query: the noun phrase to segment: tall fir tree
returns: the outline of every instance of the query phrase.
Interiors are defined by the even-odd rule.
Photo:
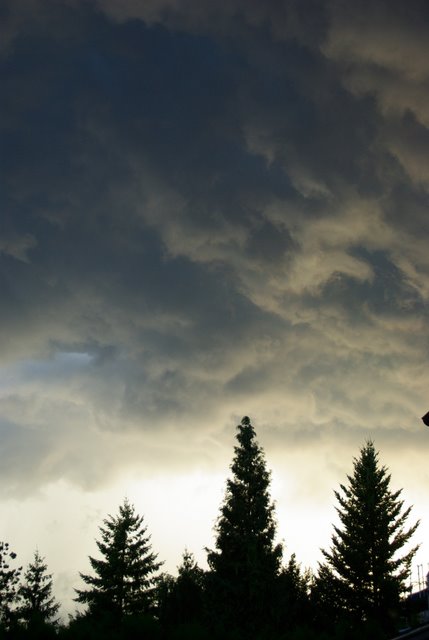
[[[14,621],[15,617],[15,610],[17,602],[19,583],[22,567],[11,568],[10,562],[16,560],[16,553],[10,550],[9,543],[0,540],[0,628],[8,629]]]
[[[108,516],[100,527],[101,541],[96,542],[103,559],[88,557],[95,575],[80,574],[81,578],[90,588],[86,590],[77,590],[76,602],[88,605],[88,614],[110,614],[119,619],[132,614],[152,613],[155,601],[157,572],[162,563],[157,560],[157,555],[153,553],[146,527],[143,523],[143,518],[136,514],[134,506],[125,500],[117,516]]]
[[[238,444],[234,449],[234,456],[231,468],[233,476],[227,480],[226,492],[215,529],[216,537],[215,550],[208,550],[208,562],[211,572],[209,577],[215,614],[218,621],[223,619],[224,624],[249,632],[262,628],[270,618],[271,612],[275,599],[276,582],[281,570],[282,546],[275,543],[276,525],[274,514],[274,505],[269,494],[270,474],[266,467],[264,453],[257,441],[255,431],[248,417],[244,417],[237,429],[237,438]]]
[[[401,595],[406,592],[406,582],[409,575],[411,561],[418,547],[409,548],[403,552],[403,547],[408,544],[417,527],[419,522],[406,529],[406,523],[412,507],[403,510],[403,502],[400,498],[401,490],[391,492],[390,487],[391,476],[385,466],[380,466],[373,442],[369,440],[361,449],[359,458],[355,458],[353,475],[348,476],[348,486],[340,484],[340,491],[334,491],[339,505],[337,509],[341,525],[334,527],[331,551],[322,550],[326,561],[320,566],[314,589],[315,601],[319,607],[326,609],[329,617],[346,617],[353,622],[375,623],[390,632],[394,625],[399,609]]]
[[[18,593],[20,598],[20,602],[18,610],[19,616],[27,627],[43,624],[57,625],[57,621],[56,617],[58,613],[60,606],[56,601],[53,595],[53,586],[52,575],[47,573],[47,566],[43,558],[36,549],[33,561],[29,564],[24,576],[24,581],[19,588]]]

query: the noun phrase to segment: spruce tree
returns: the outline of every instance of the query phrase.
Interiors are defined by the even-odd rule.
[[[117,516],[108,516],[100,527],[101,541],[96,542],[103,559],[88,557],[95,575],[80,574],[81,578],[90,588],[86,590],[76,590],[77,594],[76,601],[88,605],[88,613],[93,614],[108,613],[118,618],[132,614],[151,613],[153,609],[156,595],[155,590],[157,572],[162,563],[157,560],[157,555],[152,552],[149,536],[142,517],[136,514],[134,506],[125,500]]]
[[[234,449],[234,458],[231,466],[232,477],[227,480],[226,492],[215,529],[216,537],[215,550],[208,550],[208,562],[211,572],[209,583],[211,587],[214,611],[218,621],[224,619],[224,624],[252,632],[263,627],[271,616],[271,611],[275,598],[275,585],[281,569],[282,546],[275,543],[276,525],[274,517],[274,506],[269,495],[270,474],[267,470],[263,450],[256,440],[255,431],[248,417],[244,417],[237,429],[237,438],[238,444]]]
[[[18,594],[17,593],[22,567],[11,568],[10,562],[16,560],[16,553],[10,550],[9,543],[0,541],[0,625],[4,628],[9,628],[14,618],[14,610],[16,606]]]
[[[349,619],[360,622],[376,622],[387,630],[391,628],[399,608],[400,598],[406,590],[406,581],[409,575],[411,561],[418,547],[410,548],[401,554],[404,546],[409,542],[417,527],[419,522],[406,529],[406,523],[412,507],[403,510],[403,502],[400,498],[401,490],[391,492],[390,487],[391,477],[385,466],[380,466],[373,442],[369,440],[361,450],[359,458],[355,458],[353,475],[348,476],[348,486],[340,484],[340,491],[334,491],[339,505],[337,509],[341,525],[334,527],[331,551],[323,551],[325,563],[321,565],[315,585],[316,600],[320,606],[326,605],[330,612],[340,616],[342,612]]]
[[[20,597],[19,615],[27,627],[42,623],[57,624],[56,616],[60,606],[56,601],[52,594],[53,586],[52,575],[47,573],[47,565],[42,557],[36,549],[34,556],[33,562],[29,564],[24,576],[24,582],[19,588],[18,593]]]

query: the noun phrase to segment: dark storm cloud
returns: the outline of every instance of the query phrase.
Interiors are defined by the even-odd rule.
[[[0,247],[1,345],[4,379],[14,375],[15,384],[2,390],[0,400],[9,466],[1,465],[5,475],[33,470],[43,482],[63,475],[88,486],[102,480],[104,461],[125,434],[117,466],[133,459],[125,439],[141,432],[151,451],[159,430],[189,433],[196,450],[212,424],[227,422],[241,408],[279,422],[279,441],[300,435],[310,444],[316,425],[332,425],[336,433],[346,424],[368,426],[374,415],[384,431],[392,429],[398,419],[409,424],[425,389],[426,303],[429,293],[426,242],[427,134],[425,6],[375,3],[368,12],[342,2],[109,2],[22,0],[5,4],[2,24],[0,129],[1,227]],[[22,455],[24,434],[38,445]],[[99,463],[89,469],[89,458],[99,447]],[[86,454],[78,453],[82,437],[89,441]]]

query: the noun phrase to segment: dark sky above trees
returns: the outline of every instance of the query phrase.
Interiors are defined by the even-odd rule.
[[[72,568],[82,570],[100,520],[128,495],[152,530],[155,550],[174,569],[186,544],[199,557],[208,544],[230,458],[234,426],[243,414],[251,416],[273,472],[273,496],[277,501],[280,535],[303,562],[311,563],[329,539],[334,488],[350,471],[352,455],[371,436],[394,480],[422,520],[420,534],[425,539],[424,507],[427,503],[429,434],[419,419],[429,408],[428,325],[429,49],[429,9],[425,1],[267,0],[149,0],[3,0],[0,10],[0,509],[3,532],[25,565],[37,544],[62,590],[68,593]],[[177,516],[175,542],[170,541],[165,521]],[[63,549],[72,523],[76,531],[72,553]],[[33,525],[34,542],[22,524],[23,516]],[[316,530],[325,538],[314,540],[305,532]],[[429,561],[429,551],[422,546],[421,563]]]

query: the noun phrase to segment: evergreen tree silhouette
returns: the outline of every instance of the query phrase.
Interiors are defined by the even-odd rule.
[[[359,458],[355,458],[353,475],[348,476],[348,486],[340,485],[340,491],[334,491],[339,505],[337,509],[341,526],[334,526],[331,551],[322,550],[326,562],[320,566],[314,589],[315,603],[330,612],[329,616],[341,617],[341,613],[354,622],[375,622],[388,631],[393,628],[395,616],[398,612],[401,595],[406,591],[406,581],[409,575],[411,561],[418,547],[411,548],[400,556],[401,549],[409,542],[417,527],[418,522],[406,530],[405,525],[412,507],[403,510],[403,502],[400,498],[401,490],[394,492],[390,490],[391,477],[385,466],[380,466],[373,442],[369,440],[361,450]]]
[[[233,476],[227,480],[226,492],[215,529],[216,537],[215,550],[208,550],[208,563],[211,570],[209,582],[216,619],[227,625],[252,633],[263,627],[272,615],[272,608],[275,602],[275,585],[281,569],[282,546],[275,543],[276,525],[274,517],[274,506],[269,495],[270,474],[267,470],[263,451],[256,440],[255,431],[248,417],[244,417],[237,429],[237,438],[238,444],[234,449],[234,456],[231,468]]]
[[[101,540],[96,543],[103,559],[88,557],[95,575],[80,574],[81,578],[90,588],[86,590],[76,590],[76,601],[88,605],[88,614],[110,614],[121,620],[126,615],[152,613],[155,601],[157,572],[162,563],[157,560],[157,555],[152,552],[150,538],[146,533],[147,529],[143,524],[143,518],[135,513],[135,507],[126,500],[119,508],[119,513],[116,517],[109,515],[100,528]]]
[[[203,598],[205,579],[205,573],[198,565],[192,553],[185,549],[182,558],[182,562],[178,569],[178,575],[175,592],[178,614],[184,619],[195,621],[201,620],[203,613]]]
[[[294,554],[292,554],[286,566],[282,568],[277,583],[277,596],[275,604],[275,616],[277,628],[282,631],[288,631],[300,626],[304,627],[308,625],[311,619],[310,600],[309,596],[312,577],[310,570],[302,572]]]
[[[15,620],[15,615],[14,611],[17,601],[17,593],[22,567],[11,568],[10,562],[16,560],[16,553],[9,550],[9,543],[1,541],[0,544],[0,626],[7,630]]]
[[[33,562],[30,563],[24,575],[24,582],[19,588],[18,593],[20,597],[20,603],[18,611],[20,618],[28,628],[38,625],[48,623],[53,625],[57,624],[56,616],[60,606],[56,601],[52,594],[53,584],[51,574],[47,574],[47,565],[42,557],[36,549],[34,556]]]
[[[167,575],[162,576],[160,587],[160,617],[164,627],[186,626],[189,631],[190,626],[202,623],[204,616],[204,597],[205,573],[198,565],[192,553],[185,549],[181,564],[178,568],[178,574],[177,578]]]

